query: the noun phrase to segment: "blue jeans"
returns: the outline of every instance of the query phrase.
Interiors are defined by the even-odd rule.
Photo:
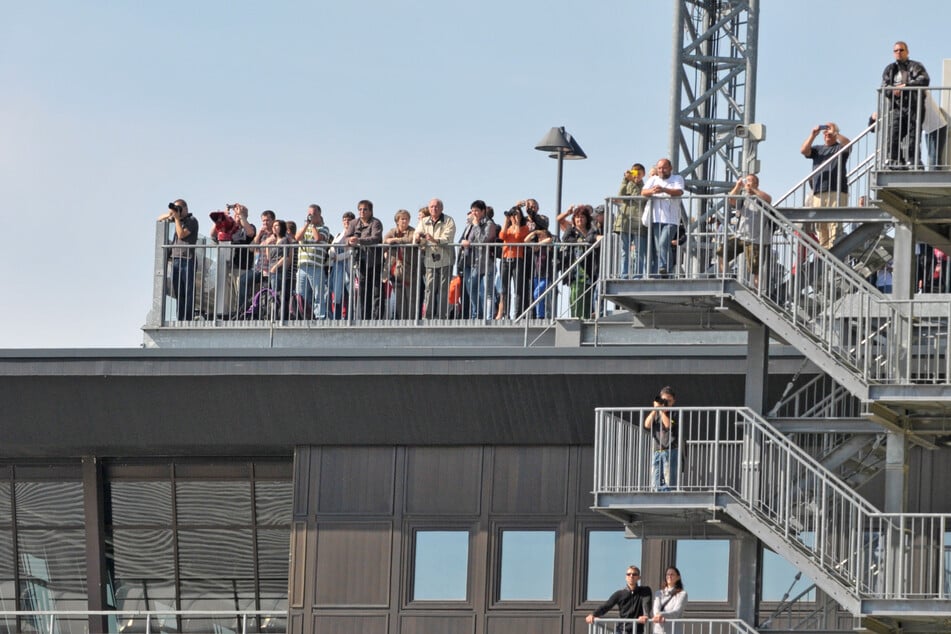
[[[301,262],[299,266],[297,277],[297,291],[303,299],[305,308],[311,310],[315,319],[325,319],[327,315],[328,289],[329,276],[327,270],[322,266],[314,262]]]
[[[653,243],[656,266],[655,273],[668,275],[673,273],[674,266],[672,241],[677,235],[678,224],[667,224],[655,223],[653,226]]]
[[[333,319],[341,319],[343,315],[343,309],[347,304],[349,293],[349,277],[351,261],[348,259],[335,262],[330,270],[329,283],[329,290],[332,295],[333,306],[332,315]]]
[[[175,295],[177,299],[177,317],[179,321],[185,321],[192,320],[194,315],[195,269],[195,260],[191,258],[172,258],[172,285],[175,290]]]
[[[467,297],[468,295],[469,314],[463,314],[463,318],[479,319],[483,318],[485,309],[486,291],[485,278],[482,267],[478,266],[464,269],[464,281]]]
[[[633,239],[635,251],[635,258],[634,277],[640,277],[646,275],[651,268],[648,261],[648,233],[646,229],[641,229],[635,234],[633,234]],[[651,259],[654,260],[653,253]]]
[[[533,277],[532,284],[533,291],[532,296],[533,301],[536,300],[546,292],[549,282],[546,278],[540,277]],[[541,299],[534,307],[535,318],[543,319],[547,317],[546,310],[545,311],[547,299]]]
[[[625,231],[621,231],[617,233],[620,253],[620,268],[619,273],[622,278],[628,278],[630,270],[631,252],[632,234]]]
[[[666,450],[654,450],[652,462],[653,468],[653,489],[656,491],[668,491],[677,486],[678,460],[678,449],[668,449]]]

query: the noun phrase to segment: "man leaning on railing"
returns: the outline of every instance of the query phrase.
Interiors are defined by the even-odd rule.
[[[885,126],[887,137],[885,163],[886,169],[922,169],[918,152],[920,125],[922,118],[923,92],[921,88],[930,85],[930,78],[926,69],[919,61],[910,60],[907,43],[898,40],[893,47],[894,61],[886,66],[882,75],[882,87],[890,90],[883,91],[883,99],[886,119]]]

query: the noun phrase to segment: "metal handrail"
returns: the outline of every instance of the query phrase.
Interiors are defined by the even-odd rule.
[[[680,618],[665,620],[666,631],[670,634],[758,634],[757,630],[749,624],[739,619],[713,619]],[[588,625],[588,634],[614,634],[618,625],[631,625],[632,631],[636,631],[635,626],[638,622],[633,619],[607,618],[597,618]],[[649,623],[646,627],[650,627]]]
[[[0,610],[0,620],[27,618],[42,618],[47,627],[46,634],[56,631],[55,625],[57,620],[73,620],[98,616],[116,617],[121,620],[145,619],[145,634],[152,634],[152,620],[174,617],[209,619],[232,618],[240,620],[240,634],[249,634],[248,621],[255,618],[270,619],[285,619],[284,629],[266,629],[274,634],[286,632],[287,611],[261,610],[178,610],[164,609],[162,610]],[[259,627],[250,631],[260,631]]]
[[[951,532],[951,514],[882,513],[806,452],[748,408],[672,408],[680,430],[676,444],[682,464],[675,482],[669,487],[674,492],[703,492],[727,495],[760,522],[766,533],[775,537],[774,545],[791,547],[846,592],[858,599],[890,599],[951,598],[945,583],[950,551],[943,541]],[[651,465],[653,453],[651,436],[643,428],[644,421],[653,408],[600,408],[596,409],[594,493],[596,497],[632,493],[656,493]]]
[[[841,160],[844,154],[848,153],[850,161],[853,157],[852,151],[874,139],[873,135],[876,129],[876,124],[874,123],[865,128],[856,138],[852,139],[835,154],[811,171],[786,192],[773,201],[774,207],[791,206],[805,206],[805,192],[811,188],[812,179],[818,174],[833,164]],[[871,153],[863,153],[860,159],[855,161],[855,166],[847,171],[847,181],[851,192],[855,183],[868,176],[874,166],[875,151],[873,146]],[[793,199],[793,205],[785,204],[789,199]],[[802,200],[796,199],[799,193],[803,193]]]

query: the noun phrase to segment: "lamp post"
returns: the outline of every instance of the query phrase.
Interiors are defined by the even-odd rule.
[[[556,195],[555,218],[560,215],[562,202],[562,188],[563,160],[579,160],[588,158],[571,134],[566,132],[564,126],[552,128],[535,147],[536,150],[548,152],[551,158],[556,158],[558,162],[557,174]]]

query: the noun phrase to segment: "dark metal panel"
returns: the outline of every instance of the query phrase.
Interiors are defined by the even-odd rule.
[[[428,613],[423,615],[409,614],[404,614],[400,620],[399,633],[404,634],[474,634],[475,628],[475,617],[471,614],[432,614]]]
[[[317,511],[318,515],[335,514],[392,514],[394,505],[394,471],[395,447],[336,447],[322,449],[319,478],[319,495]]]
[[[392,522],[369,521],[365,522],[318,522],[316,535],[317,559],[314,604],[317,608],[373,607],[388,608],[392,535]]]
[[[305,586],[305,571],[307,562],[308,540],[307,522],[301,521],[294,521],[291,530],[290,560],[288,598],[290,608],[299,609],[304,608]]]
[[[323,634],[387,634],[387,614],[378,615],[315,615],[313,619],[313,626],[311,631]]]
[[[500,447],[495,449],[492,482],[492,500],[491,513],[496,514],[550,514],[562,515],[566,513],[567,480],[568,474],[568,447]]]
[[[453,448],[449,447],[414,447],[407,449],[406,488],[405,510],[407,514],[437,514],[441,516],[466,515],[478,515],[480,511],[480,502],[482,487],[482,449],[478,447]]]
[[[560,612],[549,614],[507,614],[501,611],[486,616],[486,634],[549,634],[562,631],[562,624],[563,618]]]

